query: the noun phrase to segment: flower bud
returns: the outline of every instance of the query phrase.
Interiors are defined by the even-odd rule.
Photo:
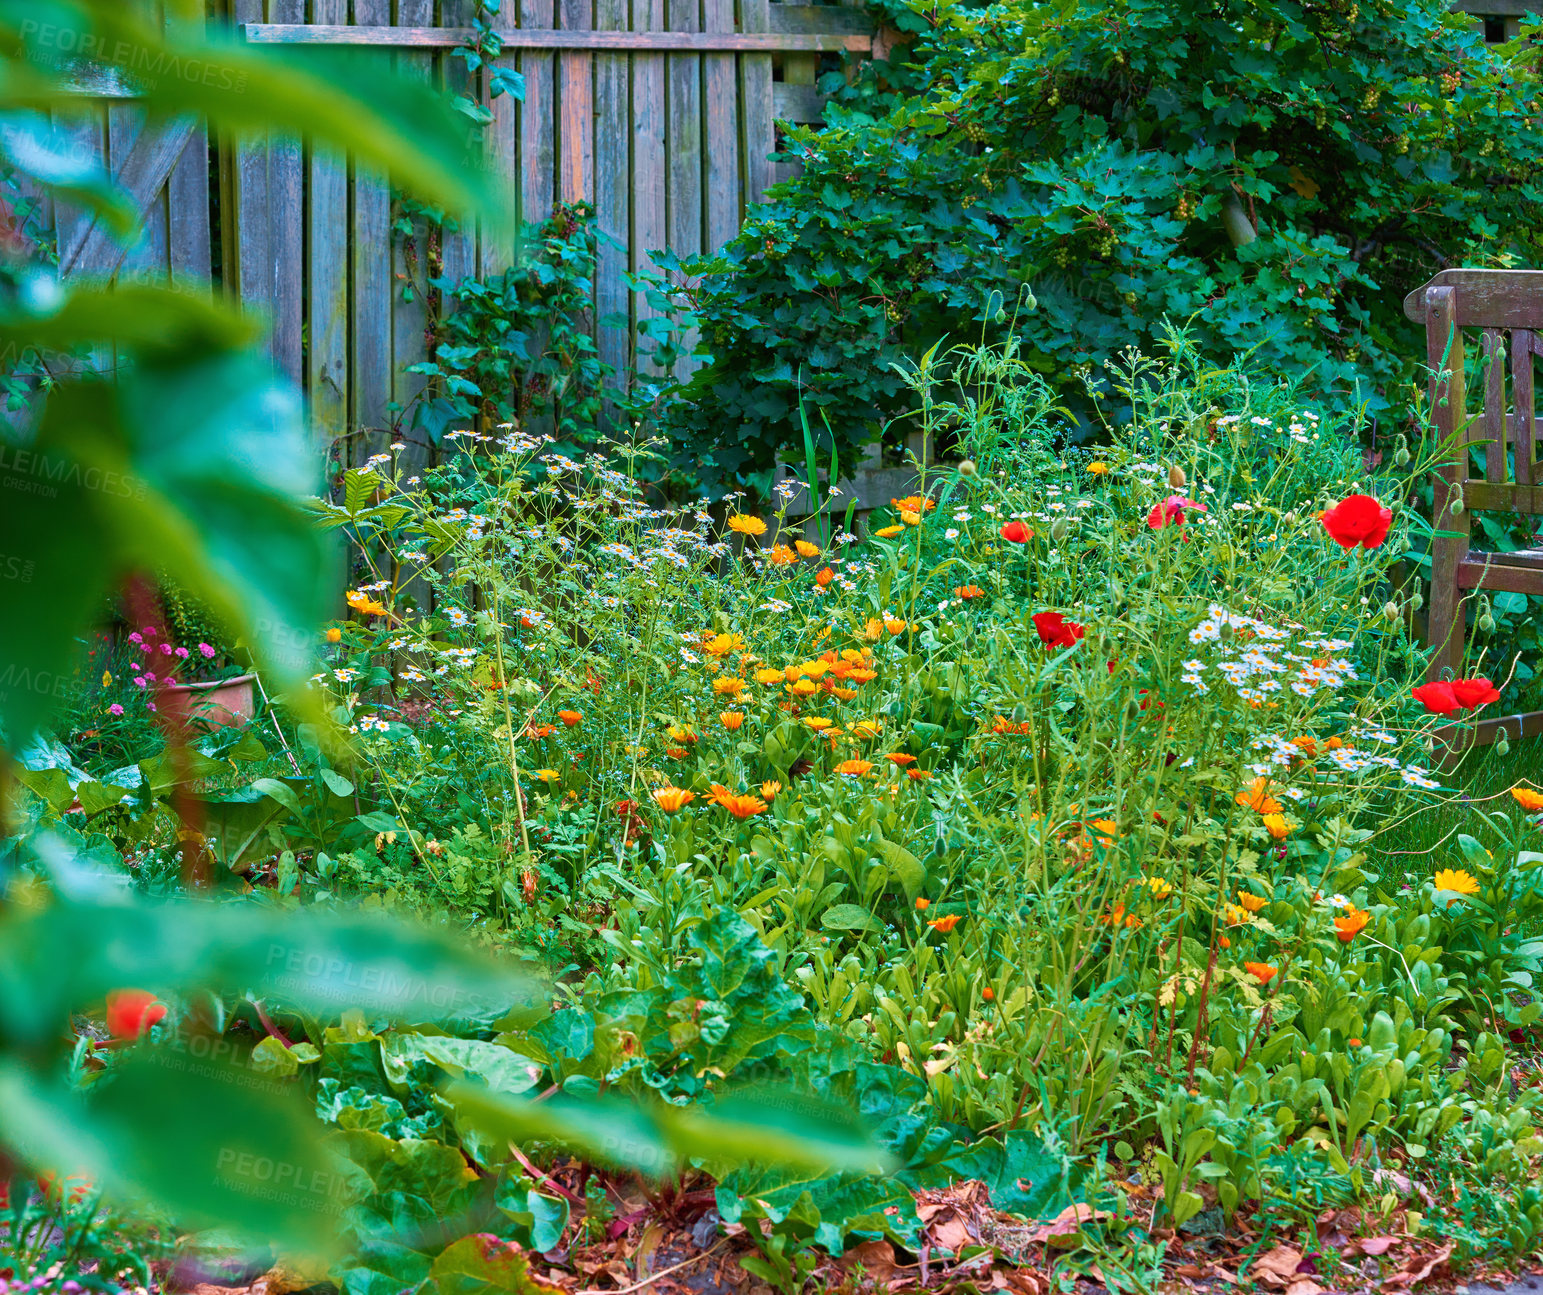
[[[1454,488],[1449,498],[1448,510],[1450,515],[1456,517],[1463,515],[1466,505],[1461,487]]]
[[[961,477],[972,478],[976,476],[978,471],[977,466],[973,460],[969,459],[964,459],[958,466],[958,472]]]
[[[1401,433],[1397,438],[1393,461],[1394,465],[1398,467],[1408,466],[1412,457],[1408,448],[1406,437]]]
[[[1051,525],[1050,532],[1052,539],[1058,543],[1064,541],[1068,532],[1068,525],[1065,519],[1058,517]]]
[[[1175,464],[1170,469],[1168,476],[1168,483],[1173,490],[1183,490],[1187,484],[1187,478],[1185,473],[1179,465]]]
[[[1423,591],[1417,587],[1412,593],[1409,600],[1409,605],[1412,610],[1419,611],[1423,606]]]
[[[1497,754],[1503,757],[1508,755],[1510,751],[1510,745],[1504,730],[1500,731],[1495,744],[1495,750]]]
[[[1397,623],[1400,618],[1400,610],[1397,604],[1392,601],[1388,601],[1385,605],[1383,612],[1384,617],[1390,624]]]
[[[1024,285],[1021,299],[1024,310],[1031,313],[1037,310],[1037,299],[1033,291],[1028,285]]]

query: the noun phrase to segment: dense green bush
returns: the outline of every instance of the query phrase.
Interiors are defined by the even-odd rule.
[[[1213,359],[1251,350],[1267,370],[1307,374],[1308,392],[1344,408],[1361,405],[1385,429],[1401,424],[1422,346],[1400,311],[1400,296],[1444,264],[1525,264],[1542,137],[1529,109],[1532,52],[1520,44],[1487,48],[1475,23],[1438,0],[1344,2],[1079,0],[1057,5],[881,2],[888,20],[915,38],[836,96],[825,129],[793,129],[786,147],[804,162],[801,177],[777,187],[720,256],[688,262],[676,302],[711,358],[669,410],[683,462],[712,447],[709,472],[762,484],[778,447],[801,444],[799,400],[822,415],[844,458],[904,407],[908,392],[893,364],[947,334],[957,339],[1016,329],[1033,364],[1068,394],[1081,373],[1136,343],[1149,351],[1165,317],[1185,321]]]

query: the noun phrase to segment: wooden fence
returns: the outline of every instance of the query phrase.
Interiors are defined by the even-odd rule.
[[[252,44],[318,43],[382,47],[403,73],[480,95],[494,116],[486,132],[490,163],[514,191],[524,220],[540,221],[560,202],[589,201],[603,236],[595,288],[596,318],[622,317],[626,327],[595,327],[601,358],[625,373],[634,361],[635,326],[649,308],[625,283],[660,247],[684,255],[719,247],[735,234],[747,209],[788,167],[772,161],[779,122],[816,122],[823,108],[816,75],[872,50],[872,24],[857,6],[757,0],[505,0],[503,64],[523,74],[525,97],[489,99],[482,78],[467,88],[465,65],[451,53],[469,41],[473,0],[222,0],[207,21],[233,24]],[[391,429],[424,380],[406,369],[427,357],[428,301],[403,299],[405,282],[495,274],[514,256],[518,222],[408,238],[393,235],[393,196],[384,178],[283,137],[231,146],[188,121],[146,130],[129,85],[86,67],[79,104],[59,117],[84,147],[102,156],[134,192],[146,214],[143,236],[126,255],[79,211],[45,209],[40,218],[56,232],[66,272],[145,276],[189,285],[212,284],[271,319],[273,358],[306,391],[319,430]]]

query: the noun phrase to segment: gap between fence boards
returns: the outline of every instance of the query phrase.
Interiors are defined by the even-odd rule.
[[[519,29],[497,33],[505,49],[527,48],[702,52],[725,51],[753,51],[868,52],[874,37],[864,33],[698,32]],[[279,24],[243,24],[242,31],[249,44],[317,44],[433,48],[460,48],[476,38],[471,29],[355,27]]]

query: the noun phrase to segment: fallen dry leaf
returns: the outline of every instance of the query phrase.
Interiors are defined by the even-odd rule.
[[[1387,1252],[1396,1242],[1396,1238],[1388,1235],[1380,1235],[1352,1241],[1352,1245],[1358,1249],[1360,1253],[1372,1256],[1379,1256]]]
[[[1112,1218],[1112,1213],[1107,1211],[1097,1211],[1085,1204],[1079,1203],[1067,1207],[1056,1218],[1033,1229],[1028,1239],[1033,1243],[1049,1243],[1061,1238],[1074,1238],[1084,1224]]]
[[[1384,1283],[1385,1289],[1392,1290],[1411,1287],[1427,1278],[1439,1266],[1445,1263],[1452,1253],[1453,1247],[1450,1243],[1441,1248],[1423,1262],[1415,1261],[1409,1266],[1386,1279]]]
[[[958,1254],[964,1246],[976,1244],[976,1239],[972,1234],[965,1220],[957,1215],[953,1215],[928,1231],[934,1247],[949,1250]]]
[[[1248,1276],[1252,1279],[1261,1279],[1273,1285],[1284,1285],[1295,1278],[1302,1261],[1302,1252],[1294,1247],[1280,1245],[1267,1252],[1256,1257],[1249,1269]]]
[[[1325,1288],[1309,1277],[1300,1277],[1286,1286],[1286,1295],[1323,1295]]]
[[[876,1289],[888,1289],[897,1266],[893,1246],[886,1240],[878,1239],[866,1241],[846,1251],[837,1265],[845,1272],[850,1272],[860,1265],[867,1277],[872,1279]]]

